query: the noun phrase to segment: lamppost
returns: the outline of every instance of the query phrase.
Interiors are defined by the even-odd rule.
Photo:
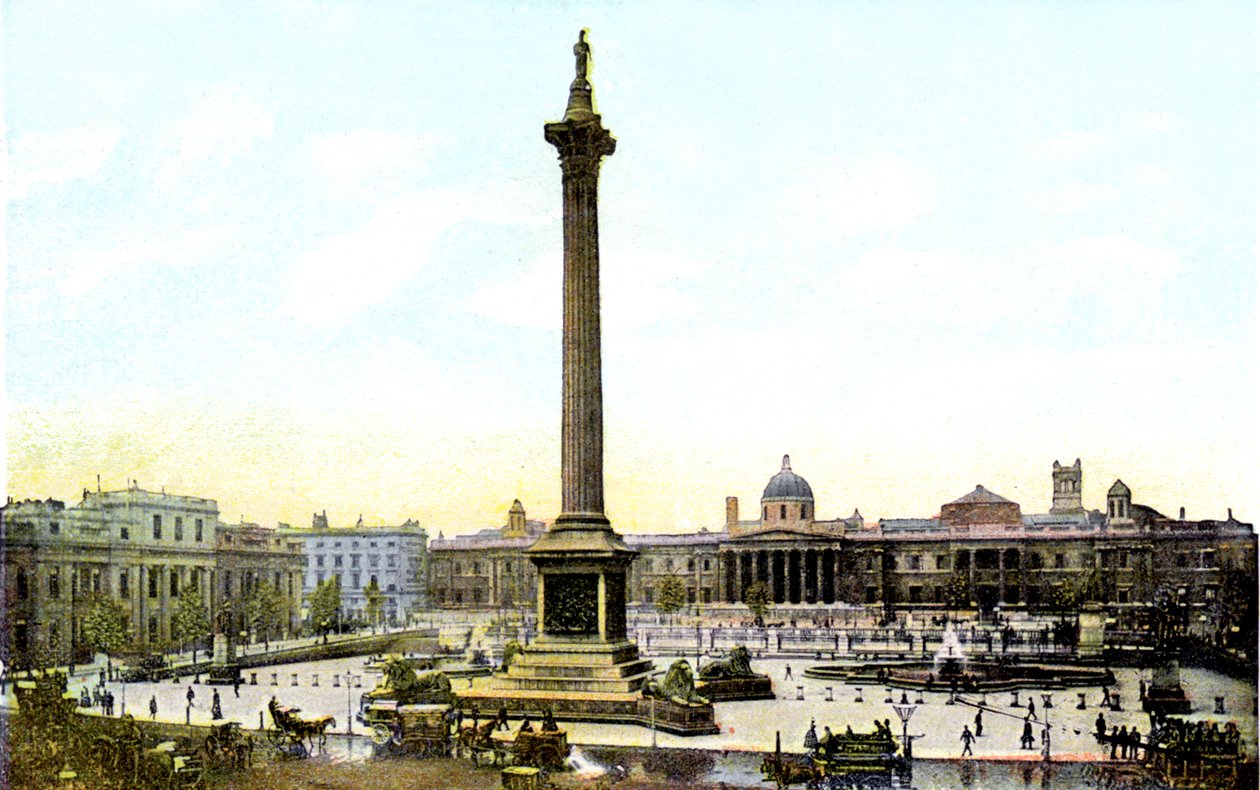
[[[347,694],[347,735],[349,736],[353,734],[352,696],[352,690],[354,686],[354,681],[356,676],[347,671],[345,674]],[[351,748],[349,738],[348,741],[348,752]]]
[[[912,741],[908,733],[908,723],[916,709],[917,705],[911,705],[893,704],[892,706],[901,721],[903,725],[903,752],[907,760],[912,758]]]

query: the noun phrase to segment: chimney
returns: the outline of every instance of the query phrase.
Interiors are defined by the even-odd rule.
[[[728,527],[737,524],[739,519],[739,513],[738,498],[733,496],[726,497],[726,523]]]

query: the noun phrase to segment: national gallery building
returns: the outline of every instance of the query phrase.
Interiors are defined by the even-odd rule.
[[[935,518],[864,520],[858,512],[845,519],[816,520],[813,489],[785,458],[764,489],[754,520],[741,519],[738,499],[728,496],[723,528],[684,534],[626,534],[626,544],[639,551],[628,581],[628,602],[650,607],[662,577],[679,576],[692,607],[742,604],[744,591],[756,580],[767,583],[777,604],[810,606],[841,604],[940,609],[950,604],[1011,610],[1049,606],[1056,589],[1069,589],[1103,604],[1150,602],[1158,588],[1211,615],[1229,585],[1255,585],[1257,540],[1252,525],[1234,519],[1231,510],[1224,520],[1187,520],[1183,510],[1176,519],[1133,501],[1132,491],[1118,479],[1110,488],[1104,510],[1085,510],[1081,495],[1082,470],[1079,459],[1069,467],[1054,463],[1052,508],[1045,514],[1025,514],[1020,505],[980,486],[941,506]],[[540,522],[526,522],[518,501],[507,528],[431,542],[431,589],[437,606],[449,608],[489,608],[531,605],[536,587],[532,564],[522,554],[544,529]]]

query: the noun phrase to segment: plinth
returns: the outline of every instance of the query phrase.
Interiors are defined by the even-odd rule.
[[[1143,710],[1163,715],[1189,713],[1191,709],[1191,702],[1180,683],[1178,660],[1164,654],[1157,660],[1153,668],[1153,679],[1142,702]]]
[[[239,681],[240,674],[239,667],[235,661],[234,650],[234,645],[227,634],[217,633],[213,637],[213,643],[212,660],[206,683],[212,685],[232,685]]]

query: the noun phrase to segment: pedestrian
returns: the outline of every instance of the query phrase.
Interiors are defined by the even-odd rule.
[[[1111,707],[1111,698],[1108,684],[1103,684],[1102,689],[1102,700],[1099,707]]]
[[[1118,726],[1113,725],[1110,737],[1111,747],[1110,759],[1117,759],[1117,753],[1116,755],[1119,738]]]
[[[1035,703],[1031,695],[1030,694],[1028,705],[1028,715],[1031,720],[1037,721],[1038,719],[1036,712]]]
[[[195,706],[194,700],[195,696],[195,693],[192,687],[193,686],[189,686],[186,697],[189,707]]]
[[[233,687],[234,685],[234,694],[236,698],[239,698],[239,689],[242,682],[239,674],[234,680]]]
[[[1146,685],[1144,679],[1139,679],[1139,699],[1145,700],[1146,696]]]
[[[960,757],[964,757],[973,754],[972,749],[972,743],[975,738],[968,727],[965,724],[963,731],[960,737],[964,745]]]
[[[792,679],[793,677],[791,665],[787,664],[785,667],[785,679]]]
[[[1127,760],[1129,757],[1129,737],[1126,726],[1122,725],[1119,731],[1118,738],[1120,750],[1120,756],[1122,760]]]
[[[105,697],[106,715],[110,716],[114,716],[114,696],[111,691],[106,691]]]
[[[151,697],[149,704],[149,711],[151,716],[151,720],[156,720],[156,716],[158,711],[158,706],[155,695]]]
[[[1130,732],[1130,760],[1138,760],[1139,756],[1138,752],[1142,745],[1142,739],[1136,724]]]
[[[212,706],[212,720],[218,720],[223,718],[220,698],[217,688],[213,693]]]
[[[1101,744],[1106,734],[1106,724],[1103,713],[1100,712],[1097,717],[1095,724],[1097,738]]]
[[[1020,740],[1022,750],[1026,749],[1031,751],[1034,741],[1034,737],[1032,733],[1032,727],[1031,722],[1027,717],[1024,722],[1023,731]]]
[[[982,736],[983,725],[982,716],[982,711],[978,710],[974,719],[975,727],[975,735],[977,738]]]

